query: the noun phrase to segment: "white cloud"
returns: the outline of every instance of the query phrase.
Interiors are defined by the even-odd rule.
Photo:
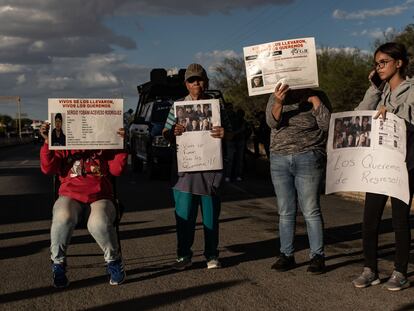
[[[30,39],[23,38],[19,37],[3,36],[0,35],[0,48],[4,49],[17,47],[18,46],[22,44],[30,42]]]
[[[323,52],[323,51],[327,51],[331,53],[344,53],[348,54],[361,53],[366,55],[370,55],[372,54],[371,51],[365,50],[361,50],[357,48],[353,47],[325,47],[323,48],[317,48],[316,52],[319,54]]]
[[[214,72],[214,68],[222,62],[225,58],[230,58],[239,57],[242,55],[232,50],[213,50],[215,51],[207,52],[200,52],[195,55],[196,62],[197,62],[203,65],[210,73]]]
[[[0,62],[0,73],[2,74],[15,73],[19,73],[23,71],[24,70],[24,66],[20,65],[10,64],[1,64]]]
[[[151,68],[127,63],[127,58],[114,54],[115,48],[136,49],[137,43],[129,36],[114,32],[105,22],[114,15],[135,15],[139,20],[139,16],[158,15],[205,15],[218,12],[227,13],[236,9],[248,9],[272,4],[280,5],[291,4],[296,0],[241,0],[237,1],[215,0],[198,2],[195,6],[193,0],[168,1],[164,0],[46,0],[0,0],[0,94],[17,94],[22,97],[23,110],[30,116],[41,119],[46,118],[47,98],[54,97],[103,97],[121,94],[135,105],[137,100],[136,85],[148,81]],[[208,68],[215,64],[225,56],[234,56],[233,51],[216,51],[209,53],[200,53],[195,57]],[[142,30],[138,20],[135,24],[138,31]]]
[[[361,31],[352,33],[353,36],[366,36],[375,39],[390,36],[388,35],[396,34],[397,32],[394,27],[389,27],[384,30],[379,28],[371,29],[365,29]]]
[[[350,12],[338,9],[334,10],[332,16],[337,19],[353,20],[361,20],[373,17],[389,16],[393,16],[398,15],[408,10],[413,8],[414,0],[408,0],[404,3],[393,7],[391,7],[380,9],[369,9]]]
[[[26,76],[23,74],[22,74],[18,76],[16,80],[17,80],[17,84],[20,85],[25,83],[26,81]]]

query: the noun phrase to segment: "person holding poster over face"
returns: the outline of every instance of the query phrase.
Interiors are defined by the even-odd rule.
[[[221,205],[218,189],[222,178],[222,171],[201,171],[199,172],[190,172],[178,173],[178,179],[173,188],[173,192],[175,203],[175,212],[177,231],[177,259],[173,267],[175,270],[184,270],[192,265],[192,253],[191,248],[194,240],[195,226],[198,210],[198,206],[201,205],[204,231],[204,238],[205,246],[204,255],[207,261],[207,268],[210,269],[220,268],[221,266],[218,256],[219,228],[219,217]],[[205,70],[200,64],[190,64],[185,72],[185,84],[189,93],[184,99],[186,101],[194,101],[210,98],[203,93],[208,87],[208,78]],[[163,136],[173,144],[175,143],[175,137],[181,135],[186,131],[186,127],[176,122],[174,115],[174,109],[171,107],[163,132]],[[229,131],[229,122],[224,110],[220,108],[222,126],[213,126],[211,132],[211,136],[218,139],[223,139],[225,129]]]
[[[386,119],[386,113],[390,112],[405,120],[407,131],[407,139],[406,162],[408,171],[410,199],[408,204],[391,196],[392,212],[392,222],[395,235],[396,250],[393,273],[384,286],[387,290],[397,291],[410,286],[407,276],[407,270],[411,240],[409,219],[411,202],[414,186],[414,80],[406,78],[405,73],[408,63],[408,58],[405,46],[399,43],[389,42],[378,47],[374,54],[374,69],[369,75],[370,85],[362,101],[355,110],[379,110],[375,117]],[[379,284],[380,280],[378,276],[377,259],[378,237],[381,218],[388,196],[374,193],[366,193],[363,221],[363,229],[362,234],[363,242],[364,266],[362,274],[352,282],[356,288],[361,288]]]
[[[266,110],[266,121],[271,129],[270,160],[271,175],[277,199],[279,218],[280,256],[271,268],[280,271],[286,271],[295,267],[294,248],[294,241],[297,206],[301,209],[306,223],[310,247],[310,264],[307,271],[313,274],[324,273],[325,265],[323,234],[323,221],[320,206],[320,197],[321,183],[324,177],[326,158],[326,145],[330,116],[330,105],[326,96],[323,92],[309,89],[289,90],[289,86],[278,83],[273,94],[269,98]]]
[[[53,280],[53,285],[58,288],[67,287],[69,282],[66,276],[66,251],[74,229],[79,219],[83,215],[88,216],[87,227],[89,231],[103,251],[106,263],[111,285],[117,285],[123,282],[125,278],[124,266],[122,260],[114,221],[117,217],[114,202],[113,186],[111,180],[111,176],[119,176],[127,166],[127,153],[123,150],[50,150],[48,138],[48,124],[42,124],[40,131],[45,141],[40,151],[40,162],[42,173],[50,175],[58,175],[60,183],[59,196],[54,204],[51,231],[51,244],[50,249],[51,253]],[[120,129],[117,134],[124,138],[124,130]]]

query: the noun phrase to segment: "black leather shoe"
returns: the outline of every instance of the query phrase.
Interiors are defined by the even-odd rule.
[[[307,270],[307,272],[314,274],[321,274],[325,272],[325,260],[324,256],[320,255],[315,255],[311,260],[309,266]]]
[[[295,267],[296,265],[295,261],[294,256],[287,256],[283,254],[281,254],[279,258],[270,268],[281,272],[287,271]]]

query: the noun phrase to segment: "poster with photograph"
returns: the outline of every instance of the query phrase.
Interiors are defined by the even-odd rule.
[[[117,131],[123,127],[123,99],[98,99],[76,98],[54,98],[48,100],[48,114],[50,123],[49,140],[50,143],[49,148],[52,150],[77,149],[123,149],[123,138],[118,135]]]
[[[243,48],[249,96],[272,93],[277,83],[288,84],[291,89],[313,88],[319,86],[315,42],[312,36],[307,38],[302,38],[279,41],[246,47]]]
[[[406,149],[406,129],[404,121],[391,113],[387,113],[386,119],[379,118],[375,119],[376,111],[353,111],[349,112],[335,113],[331,115],[330,126],[327,145],[327,163],[326,190],[327,194],[340,191],[353,191],[377,193],[395,197],[407,203],[409,199],[408,174],[405,161]]]
[[[220,112],[220,105],[218,99],[208,99],[210,100],[187,101],[174,102],[174,112],[177,122],[185,127],[185,132],[180,136],[176,136],[178,171],[181,172],[201,171],[214,170],[219,170],[223,168],[222,158],[221,139],[211,137],[210,131],[212,127],[221,125]]]

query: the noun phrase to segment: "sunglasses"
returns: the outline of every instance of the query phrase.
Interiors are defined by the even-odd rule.
[[[189,83],[193,83],[197,81],[199,82],[204,81],[201,77],[194,76],[187,79],[188,84]]]

